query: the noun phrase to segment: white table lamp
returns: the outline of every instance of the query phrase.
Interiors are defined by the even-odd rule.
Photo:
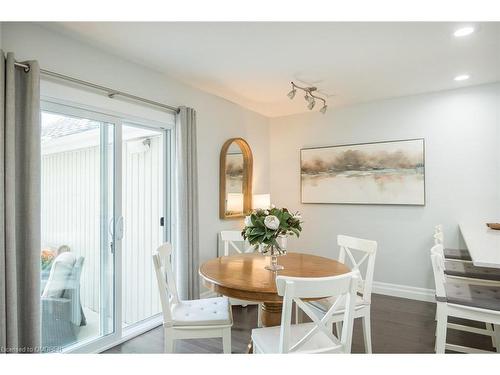
[[[227,196],[226,207],[226,211],[232,213],[242,213],[243,211],[243,194],[241,193],[228,193]]]
[[[254,194],[252,199],[252,203],[253,209],[268,209],[271,205],[270,194]]]

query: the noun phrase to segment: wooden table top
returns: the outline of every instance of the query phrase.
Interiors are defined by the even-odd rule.
[[[249,301],[270,302],[281,302],[281,297],[277,295],[275,280],[275,273],[265,269],[265,265],[270,264],[270,257],[255,253],[247,253],[229,256],[224,256],[210,260],[201,265],[199,272],[202,278],[205,286],[217,293],[230,297]],[[323,277],[340,275],[351,271],[346,265],[335,260],[315,255],[300,253],[287,253],[287,255],[278,257],[278,263],[284,266],[284,270],[279,271],[278,275],[302,277]]]

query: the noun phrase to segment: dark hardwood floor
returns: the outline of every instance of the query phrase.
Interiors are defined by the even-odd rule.
[[[372,328],[372,345],[374,353],[434,353],[435,311],[435,304],[431,303],[374,294],[372,300],[371,320]],[[255,305],[245,307],[233,306],[234,324],[232,328],[232,353],[246,353],[252,329],[256,327],[257,319],[257,307]],[[162,327],[158,327],[124,343],[112,348],[104,353],[163,353],[163,332]],[[176,353],[220,353],[222,349],[221,339],[202,339],[198,340],[181,340],[176,343]],[[452,330],[448,330],[448,342],[460,345],[465,345],[493,351],[491,339],[486,336]],[[355,321],[352,353],[364,353],[364,349],[361,323],[359,319]],[[481,326],[481,323],[471,322],[464,322],[470,325]]]

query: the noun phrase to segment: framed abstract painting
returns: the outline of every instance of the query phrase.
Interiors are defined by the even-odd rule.
[[[363,204],[412,205],[425,205],[425,146],[424,139],[403,140],[356,144],[301,149],[301,203]]]

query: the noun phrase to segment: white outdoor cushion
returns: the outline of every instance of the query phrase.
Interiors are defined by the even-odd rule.
[[[255,346],[265,353],[278,353],[279,351],[280,332],[281,326],[277,326],[271,327],[253,329],[251,337]],[[298,349],[298,352],[316,351],[336,346],[330,338],[329,338],[322,332],[318,330],[305,344]],[[302,324],[294,324],[290,326],[290,346],[293,346],[311,330],[315,327],[315,323],[306,323]]]
[[[48,298],[58,298],[62,297],[65,290],[67,286],[68,279],[72,272],[76,259],[75,255],[70,252],[64,252],[56,257],[50,271],[49,277],[41,297]]]
[[[211,325],[228,325],[232,324],[232,315],[230,305],[227,297],[219,297],[215,298],[211,298],[186,301],[181,301],[177,304],[173,305],[172,310],[173,326],[188,326]]]
[[[327,298],[314,301],[308,302],[312,305],[316,307],[325,312],[328,311],[335,301],[337,297],[331,297]],[[368,304],[364,302],[363,298],[361,296],[357,295],[355,305],[355,309],[358,309],[364,306],[367,306]],[[338,306],[337,305],[336,311],[342,312],[345,308],[345,298],[343,298],[343,299]]]

